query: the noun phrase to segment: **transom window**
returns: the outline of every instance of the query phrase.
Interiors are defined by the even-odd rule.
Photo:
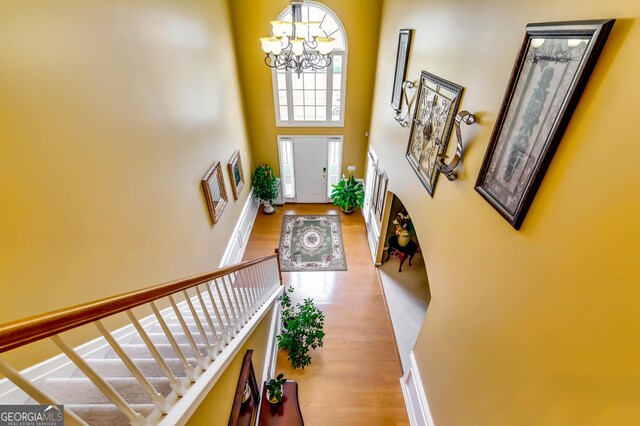
[[[316,3],[310,4],[306,2],[302,8],[302,22],[321,22],[320,28],[326,37],[331,37],[335,39],[333,46],[332,63],[329,67],[319,70],[310,69],[303,71],[299,76],[294,72],[273,69],[274,100],[275,104],[277,126],[330,126],[341,127],[344,123],[344,111],[347,49],[346,36],[343,26],[335,14],[323,5]],[[291,11],[288,7],[277,19],[283,21],[292,21]]]

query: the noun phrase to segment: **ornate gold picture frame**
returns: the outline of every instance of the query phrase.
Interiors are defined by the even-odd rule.
[[[228,199],[224,183],[221,166],[219,161],[216,161],[206,173],[201,182],[210,216],[213,224],[217,223],[228,201]]]

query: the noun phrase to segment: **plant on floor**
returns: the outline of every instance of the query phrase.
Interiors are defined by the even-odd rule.
[[[278,192],[277,182],[272,167],[267,164],[259,164],[253,174],[253,192],[255,196],[264,206],[265,213],[269,214],[275,211],[272,205],[273,201],[276,199]]]
[[[266,382],[266,388],[268,395],[268,401],[271,403],[282,402],[283,391],[282,387],[286,381],[283,374],[281,372],[275,379],[271,379]]]
[[[348,179],[341,179],[336,185],[332,185],[333,190],[331,196],[334,205],[339,205],[345,213],[349,214],[352,213],[355,208],[361,208],[364,202],[364,188],[361,182],[355,180],[353,176]]]
[[[294,307],[290,298],[290,294],[295,290],[291,287],[283,293],[279,300],[282,308],[282,329],[281,334],[277,336],[278,343],[278,347],[288,353],[288,359],[294,369],[299,368],[303,369],[311,363],[311,358],[309,354],[310,349],[315,349],[323,346],[323,339],[325,335],[323,330],[325,317],[321,310],[316,306],[311,298],[304,299],[303,303],[299,303]]]

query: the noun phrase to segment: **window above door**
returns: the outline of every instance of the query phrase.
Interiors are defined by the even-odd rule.
[[[298,76],[295,72],[273,69],[272,74],[276,123],[277,127],[342,127],[344,123],[344,112],[347,56],[347,44],[345,31],[339,19],[332,11],[322,4],[306,2],[302,9],[302,22],[321,22],[320,28],[327,37],[335,38],[331,66],[320,70],[307,69]],[[277,19],[283,21],[288,21],[292,19],[290,9],[286,8]]]

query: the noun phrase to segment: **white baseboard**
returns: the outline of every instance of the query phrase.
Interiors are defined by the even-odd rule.
[[[242,211],[230,238],[219,266],[222,267],[235,264],[241,261],[259,209],[259,203],[253,195],[253,186],[250,190],[250,194],[246,201]]]
[[[400,381],[411,426],[435,426],[431,415],[429,406],[413,351],[409,354],[410,362],[410,367]]]

